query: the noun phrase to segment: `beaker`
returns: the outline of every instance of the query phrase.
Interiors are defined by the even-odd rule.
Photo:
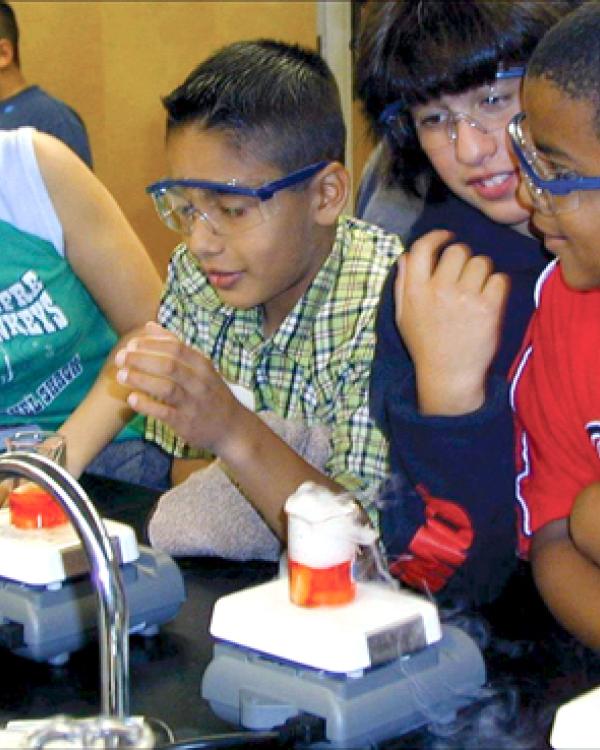
[[[288,500],[285,507],[288,517],[288,568],[290,599],[295,604],[308,607],[314,606],[347,604],[355,598],[356,588],[352,572],[353,563],[357,548],[356,529],[356,505],[349,495],[335,495],[325,488],[309,482],[302,485]]]
[[[19,528],[30,529],[50,528],[68,522],[68,517],[62,507],[50,494],[34,483],[26,480],[6,480],[11,483],[8,495],[11,524]],[[66,439],[57,432],[36,429],[18,431],[5,439],[6,452],[19,451],[38,453],[47,457],[64,467],[66,458]]]

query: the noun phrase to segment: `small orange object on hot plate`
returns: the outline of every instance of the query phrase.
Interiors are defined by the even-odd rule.
[[[68,522],[68,517],[59,503],[47,492],[33,482],[23,482],[10,492],[9,499],[10,520],[12,525],[21,529],[37,529],[54,527]]]

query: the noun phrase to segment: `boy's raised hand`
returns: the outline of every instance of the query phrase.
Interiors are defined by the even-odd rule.
[[[243,490],[245,496],[259,512],[270,527],[281,539],[285,539],[286,525],[283,507],[286,499],[305,481],[317,482],[336,492],[344,491],[336,482],[307,462],[254,413],[242,405],[208,359],[199,351],[183,343],[174,335],[154,323],[147,323],[143,336],[137,336],[115,355],[118,381],[130,388],[129,405],[138,412],[165,422],[191,447],[206,449],[225,462],[231,475]]]
[[[244,409],[208,359],[198,350],[185,344],[173,334],[155,323],[151,322],[145,326],[145,335],[134,338],[114,357],[118,369],[117,380],[132,389],[127,402],[136,411],[166,423],[189,445],[196,448],[204,448],[219,456],[223,441],[233,435],[237,414]]]
[[[400,256],[395,292],[396,324],[415,365],[420,411],[425,414],[450,415],[465,414],[481,407],[484,403],[487,372],[498,346],[504,307],[509,291],[509,279],[505,274],[495,273],[490,259],[485,256],[473,256],[467,246],[459,243],[451,244],[452,233],[442,230],[435,230],[423,236],[412,245],[410,253]]]

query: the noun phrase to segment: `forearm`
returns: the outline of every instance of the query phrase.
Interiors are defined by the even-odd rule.
[[[473,412],[481,408],[485,400],[485,378],[476,373],[474,377],[468,372],[461,372],[452,377],[444,372],[444,366],[437,368],[422,367],[417,369],[416,375],[419,412],[426,416],[462,416]]]
[[[125,336],[113,347],[88,394],[61,427],[60,431],[67,439],[67,468],[74,477],[78,478],[90,462],[126,425],[135,414],[126,401],[131,389],[117,383],[116,377],[117,368],[114,363],[114,355],[121,348],[136,334],[137,330]]]
[[[249,500],[278,537],[284,541],[286,534],[286,526],[283,508],[286,500],[303,482],[311,481],[326,487],[334,492],[345,492],[344,488],[308,463],[271,430],[257,415],[244,409],[237,422],[235,432],[230,435],[222,449],[218,451],[219,456],[226,466],[231,477],[241,488],[245,496]]]
[[[596,650],[600,650],[600,568],[579,552],[568,537],[564,536],[532,550],[532,565],[534,577],[540,593],[546,604],[558,621],[588,647]]]
[[[112,368],[106,364],[86,397],[63,424],[59,431],[65,436],[67,443],[67,468],[74,477],[78,478],[92,460],[124,427],[131,418],[133,414],[126,401],[129,390],[118,385],[114,379]]]
[[[385,398],[393,487],[380,511],[380,524],[383,540],[390,557],[403,560],[395,573],[405,581],[422,588],[451,591],[457,588],[473,597],[473,601],[486,601],[495,597],[504,584],[515,561],[515,529],[512,419],[508,408],[505,384],[498,378],[482,410],[463,417],[424,417],[416,406],[414,383],[407,379],[403,388],[390,388]]]
[[[463,416],[428,416],[421,414],[417,406],[414,378],[406,378],[403,383],[389,387],[382,402],[383,418],[390,447],[392,471],[403,473],[413,485],[425,483],[434,493],[460,500],[461,496],[480,496],[492,481],[494,488],[503,483],[502,495],[513,496],[513,428],[512,417],[508,403],[507,385],[503,378],[496,376],[490,380],[486,401],[479,410]]]
[[[174,458],[172,462],[171,471],[171,482],[173,486],[180,484],[188,478],[193,473],[207,467],[212,463],[212,459],[199,458],[195,459]]]

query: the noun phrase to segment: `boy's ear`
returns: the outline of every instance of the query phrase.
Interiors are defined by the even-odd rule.
[[[14,57],[14,50],[13,45],[9,39],[0,36],[0,70],[6,68],[13,63]]]
[[[316,223],[323,226],[329,226],[334,224],[343,210],[349,198],[350,192],[350,176],[348,170],[339,162],[331,162],[319,173],[314,184],[315,202],[314,201]]]

